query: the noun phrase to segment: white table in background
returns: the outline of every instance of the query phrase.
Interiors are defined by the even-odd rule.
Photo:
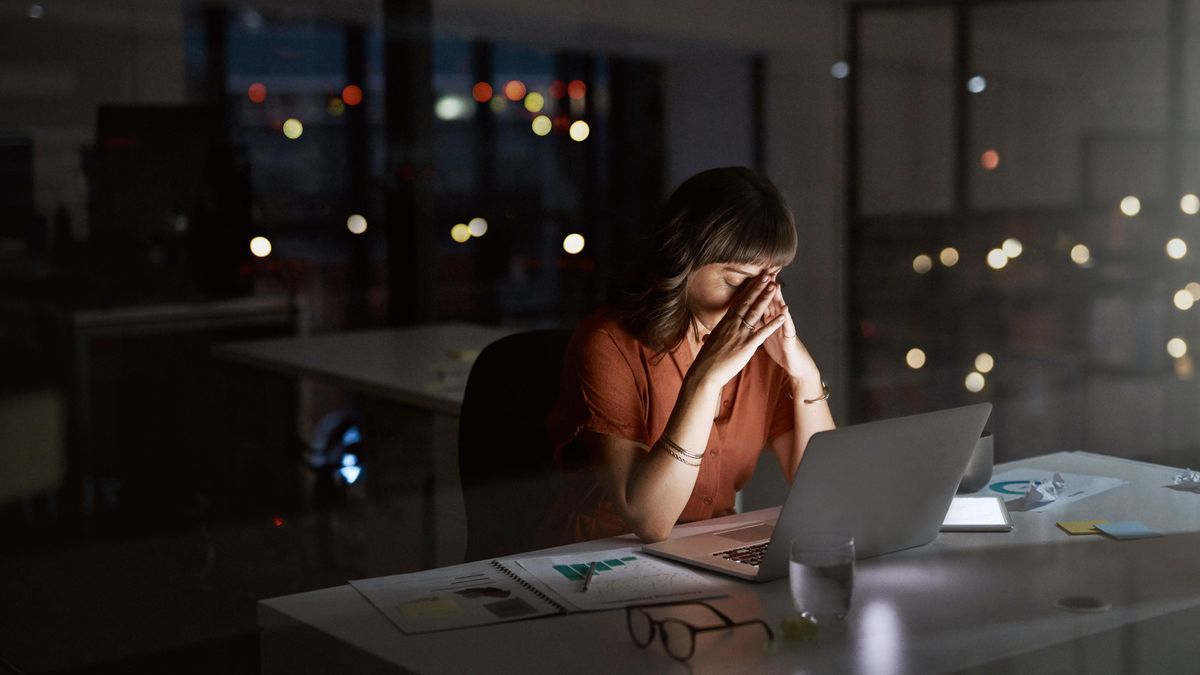
[[[691,672],[938,673],[981,668],[994,672],[1195,672],[1200,661],[1200,502],[1200,494],[1168,489],[1177,469],[1086,453],[1058,453],[998,466],[996,472],[1019,467],[1121,478],[1130,483],[1080,501],[1037,512],[1013,512],[1014,531],[1007,533],[943,533],[931,545],[859,562],[853,608],[842,633],[816,643],[780,642],[775,650],[764,650],[755,630],[742,630],[702,638],[690,663]],[[573,673],[686,672],[655,643],[642,650],[629,641],[623,611],[575,614],[422,635],[405,636],[348,585],[259,602],[263,673],[344,672],[569,672]],[[764,618],[777,630],[781,619],[793,613],[787,579],[756,584],[727,580],[730,597],[712,601],[735,619]],[[1070,537],[1056,527],[1057,520],[1139,520],[1167,537],[1118,542],[1097,536]],[[1113,609],[1097,614],[1068,613],[1054,607],[1055,599],[1074,595],[1101,596]],[[675,528],[676,536],[763,517],[767,510]],[[619,538],[572,545],[551,551],[588,551],[630,544],[629,539]]]
[[[440,324],[224,343],[213,348],[214,355],[223,360],[286,375],[311,378],[355,392],[457,418],[461,405],[466,375],[475,354],[488,344],[515,331],[510,329],[463,323]]]
[[[457,424],[467,377],[475,356],[488,344],[517,330],[464,323],[438,324],[223,343],[212,348],[216,359],[297,378],[308,378],[357,394],[376,438],[386,447],[372,456],[376,466],[399,463],[401,453],[413,451],[414,446],[428,455],[432,478],[422,486],[426,514],[421,556],[424,567],[459,561],[465,541],[463,506],[457,475]],[[395,419],[396,404],[421,416],[424,431],[416,432],[402,420]]]

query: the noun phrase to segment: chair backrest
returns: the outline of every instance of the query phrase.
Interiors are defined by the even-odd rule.
[[[467,519],[467,561],[533,549],[535,535],[543,518],[557,496],[558,481],[544,423],[557,397],[564,353],[572,332],[562,329],[546,329],[509,335],[485,347],[471,368],[464,395],[459,424],[459,468]]]

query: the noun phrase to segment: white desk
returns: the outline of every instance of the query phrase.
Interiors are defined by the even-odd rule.
[[[226,343],[213,347],[214,356],[226,361],[297,377],[310,377],[356,392],[434,412],[457,416],[461,405],[466,376],[474,355],[484,347],[515,330],[464,323],[446,323],[420,326]]]
[[[420,560],[424,567],[460,561],[465,544],[465,514],[458,482],[457,426],[466,380],[475,355],[488,344],[516,330],[462,323],[442,324],[224,343],[213,347],[214,356],[225,361],[297,378],[309,378],[364,396],[358,401],[366,418],[364,431],[371,446],[378,449],[372,453],[368,486],[375,495],[394,496],[412,489],[396,482],[401,476],[428,475],[420,487],[425,513]]]
[[[958,671],[1004,660],[1001,672],[1195,672],[1200,655],[1200,535],[1200,494],[1167,489],[1176,469],[1083,453],[1057,453],[997,467],[997,472],[1016,466],[1118,477],[1130,484],[1046,512],[1012,513],[1016,530],[1009,533],[944,533],[930,545],[859,563],[853,608],[843,632],[816,643],[780,642],[772,653],[761,648],[761,633],[745,630],[701,638],[690,664],[692,672],[802,672],[929,673]],[[259,602],[263,672],[570,672],[575,673],[686,672],[655,643],[643,651],[629,640],[622,611],[576,614],[406,637],[347,585]],[[787,579],[760,585],[729,580],[732,597],[713,601],[735,619],[763,618],[778,630],[780,620],[793,613]],[[1169,536],[1139,541],[1114,541],[1098,536],[1069,537],[1054,525],[1061,519],[1138,520]],[[1051,605],[1056,598],[1081,594],[1103,597],[1113,604],[1110,611],[1097,614],[1066,613]],[[696,532],[762,516],[759,512],[675,528],[677,534]],[[563,547],[572,550],[597,550],[621,544],[611,539]]]

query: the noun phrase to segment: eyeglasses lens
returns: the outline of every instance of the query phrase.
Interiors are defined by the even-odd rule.
[[[643,647],[647,645],[653,637],[653,625],[648,614],[640,610],[633,610],[628,613],[628,623],[631,636],[637,645]]]
[[[686,624],[676,620],[668,619],[661,623],[664,646],[671,655],[677,659],[686,659],[691,656],[693,650],[692,637],[692,632]]]

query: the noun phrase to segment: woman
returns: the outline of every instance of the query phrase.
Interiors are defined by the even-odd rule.
[[[797,236],[791,214],[778,190],[765,178],[746,168],[721,168],[704,171],[681,184],[669,199],[640,259],[623,285],[617,287],[608,304],[582,322],[568,348],[559,398],[547,422],[558,465],[572,470],[571,487],[547,522],[546,543],[584,540],[632,532],[646,542],[664,539],[675,524],[733,514],[734,494],[750,479],[764,445],[770,446],[790,482],[811,435],[834,427],[819,370],[798,336],[776,276],[794,257]]]

